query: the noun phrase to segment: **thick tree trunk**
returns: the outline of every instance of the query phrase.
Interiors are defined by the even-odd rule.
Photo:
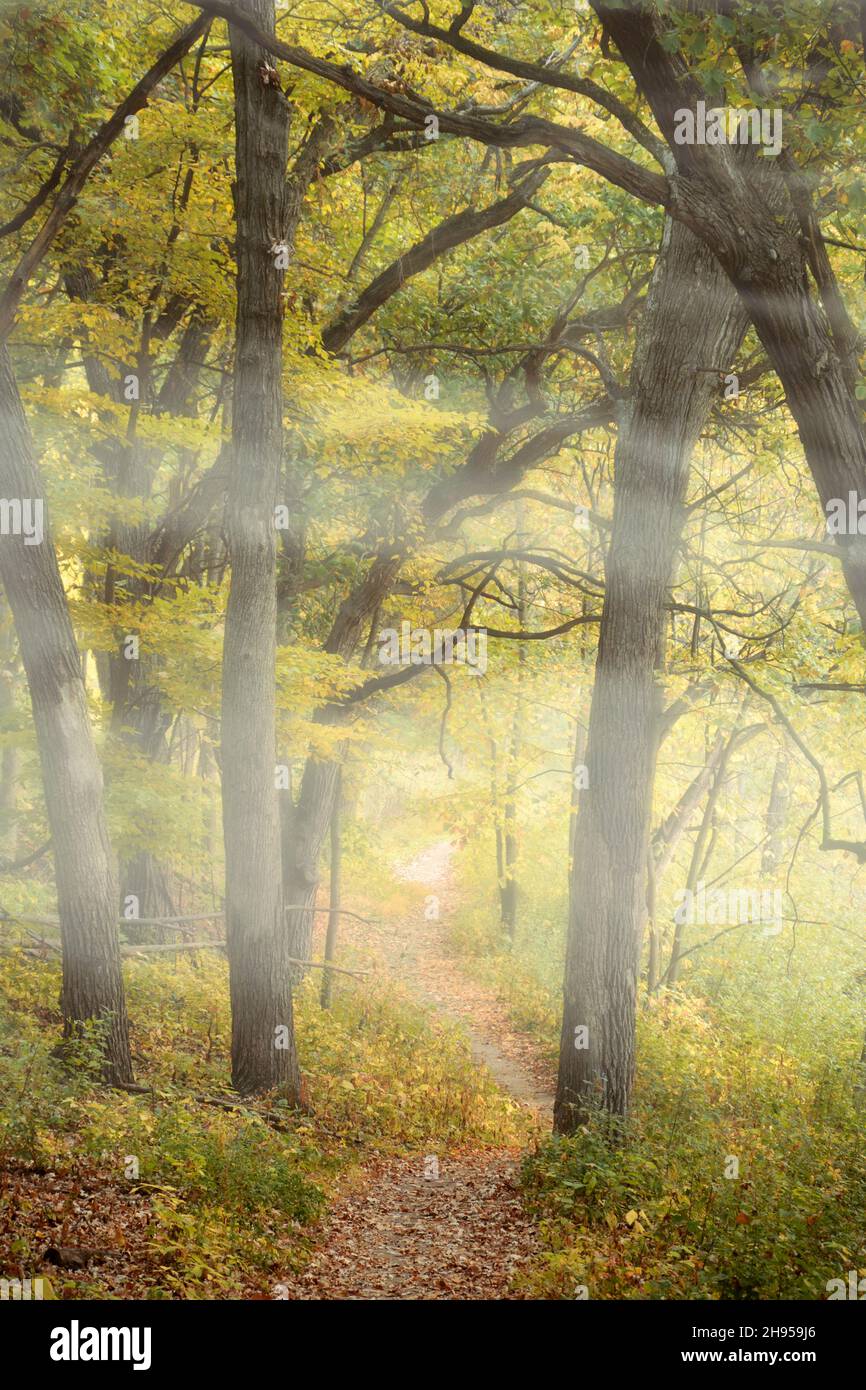
[[[818,305],[810,295],[805,266],[796,263],[790,238],[777,232],[775,245],[766,246],[767,226],[758,224],[751,235],[749,253],[756,270],[749,269],[746,281],[741,270],[734,273],[733,279],[785,391],[787,404],[796,422],[803,449],[823,508],[836,498],[847,502],[850,492],[866,502],[866,448],[861,423],[861,407],[845,379],[845,371]],[[845,579],[864,629],[866,625],[866,536],[856,534],[837,536]]]
[[[688,220],[730,277],[784,388],[822,507],[836,499],[866,501],[866,447],[857,395],[856,331],[849,322],[812,206],[809,186],[787,150],[777,159],[765,159],[751,151],[744,160],[725,146],[678,145],[673,138],[677,111],[706,96],[679,54],[667,52],[662,42],[666,22],[653,5],[623,6],[592,0],[592,5],[646,97],[677,162],[679,173],[675,197],[677,215]],[[861,622],[866,629],[866,534],[837,536],[844,575]],[[759,95],[763,78],[751,73]]]
[[[47,811],[52,837],[63,952],[61,1004],[66,1038],[73,1038],[91,1020],[104,1027],[105,1076],[114,1082],[133,1080],[118,940],[116,878],[104,816],[102,775],[89,724],[82,669],[53,545],[47,528],[41,544],[26,545],[22,536],[0,536],[0,574],[14,618],[21,655],[27,677],[42,768]],[[32,443],[6,348],[0,349],[0,495],[8,500],[44,497],[33,455]]]
[[[289,113],[284,96],[268,77],[270,59],[238,30],[230,29],[236,124],[237,307],[233,419],[234,454],[229,483],[227,527],[231,567],[231,586],[225,624],[222,711],[223,818],[226,856],[226,915],[232,1015],[232,1073],[234,1086],[244,1094],[277,1088],[292,1101],[299,1098],[300,1086],[294,1038],[288,936],[283,923],[278,802],[275,782],[276,538],[274,519],[282,446],[282,283],[278,249],[286,234],[286,172]],[[246,0],[243,7],[267,33],[274,33],[274,0]]]
[[[571,870],[573,859],[576,827],[580,801],[580,770],[585,764],[587,729],[582,708],[578,708],[575,718],[575,727],[571,763],[571,781],[569,803],[569,830],[568,835],[569,857],[569,881],[572,891],[574,887],[571,876]]]
[[[633,1078],[636,993],[640,933],[644,917],[649,827],[658,732],[659,697],[654,674],[664,641],[665,610],[683,518],[682,506],[691,454],[719,386],[706,367],[726,370],[744,334],[746,318],[727,280],[706,248],[683,226],[667,224],[635,350],[628,415],[621,423],[615,458],[615,497],[611,541],[606,563],[606,587],[586,750],[588,787],[582,791],[575,833],[559,1072],[554,1122],[558,1132],[572,1132],[596,1106],[621,1117],[627,1114]]]

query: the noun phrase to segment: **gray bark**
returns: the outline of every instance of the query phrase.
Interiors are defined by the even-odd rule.
[[[117,887],[104,812],[102,774],[89,723],[82,669],[52,540],[47,529],[41,544],[25,545],[23,536],[0,536],[0,574],[14,618],[22,660],[27,678],[41,763],[48,818],[52,836],[62,947],[61,1004],[65,1037],[74,1038],[88,1022],[97,1021],[104,1030],[104,1073],[112,1082],[133,1080],[117,929]],[[0,352],[0,496],[7,498],[44,498],[29,431],[5,346]]]
[[[789,761],[786,749],[782,748],[777,755],[771,791],[766,816],[767,841],[763,849],[761,866],[762,874],[769,875],[774,874],[781,862],[785,852],[785,830],[790,800],[789,771]]]
[[[595,1106],[621,1117],[628,1113],[635,1061],[635,1015],[640,933],[644,919],[650,814],[659,729],[659,695],[654,672],[663,649],[666,603],[683,522],[683,503],[691,454],[718,389],[718,378],[696,368],[715,366],[726,371],[745,332],[746,318],[729,283],[707,249],[683,226],[667,224],[635,350],[630,408],[620,427],[615,459],[615,498],[610,546],[606,561],[606,586],[586,750],[588,786],[581,794],[575,834],[555,1128],[571,1133]]]
[[[341,875],[342,865],[341,814],[340,777],[335,793],[330,826],[330,879],[329,912],[323,959],[327,963],[332,962],[335,957],[339,924],[339,912],[341,905]],[[332,991],[333,971],[324,969],[320,997],[321,1008],[326,1009],[330,1007]]]
[[[282,276],[273,249],[286,236],[286,173],[289,112],[283,93],[260,71],[267,54],[233,27],[230,34],[235,100],[236,146],[237,303],[233,423],[233,457],[228,489],[227,528],[232,571],[224,640],[222,711],[223,820],[226,858],[226,918],[232,1016],[232,1078],[241,1094],[278,1089],[292,1101],[299,1099],[300,1083],[294,1039],[288,936],[283,923],[278,802],[275,782],[276,538],[274,518],[282,449]],[[271,34],[275,23],[273,0],[247,0],[243,9]]]

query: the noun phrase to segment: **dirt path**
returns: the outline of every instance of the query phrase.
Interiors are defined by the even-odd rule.
[[[424,1154],[366,1165],[331,1207],[316,1252],[303,1274],[289,1286],[289,1297],[299,1299],[445,1300],[502,1299],[520,1297],[509,1287],[514,1274],[538,1252],[535,1228],[523,1211],[516,1180],[517,1155],[513,1150],[485,1150],[448,1155],[438,1160],[438,1173]],[[465,977],[447,953],[442,922],[418,917],[391,927],[366,928],[356,936],[367,949],[374,948],[388,972],[408,985],[417,1000],[466,1031],[474,1060],[488,1069],[498,1085],[546,1122],[552,1107],[552,1077],[530,1040],[516,1031],[493,993]],[[444,840],[396,870],[399,876],[439,895],[440,917],[455,906],[447,875],[452,847]]]
[[[502,1089],[542,1115],[552,1114],[553,1101],[552,1076],[532,1039],[516,1030],[506,1010],[493,991],[464,975],[447,949],[444,920],[457,906],[456,897],[449,883],[449,863],[453,849],[447,841],[441,841],[403,867],[398,865],[398,877],[438,890],[440,919],[415,921],[400,925],[397,934],[397,952],[386,951],[392,970],[410,985],[418,1000],[460,1026],[468,1033],[474,1062],[485,1066]]]

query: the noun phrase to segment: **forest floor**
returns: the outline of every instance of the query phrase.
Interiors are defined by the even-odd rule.
[[[516,1178],[520,1155],[517,1150],[488,1148],[436,1155],[420,1152],[395,1159],[376,1160],[357,1169],[330,1206],[310,1262],[288,1286],[290,1299],[505,1299],[522,1297],[513,1286],[514,1276],[540,1252],[536,1228],[523,1209]],[[498,1087],[527,1111],[540,1133],[549,1128],[553,1099],[553,1076],[531,1039],[515,1030],[504,1007],[491,991],[465,977],[448,951],[443,918],[457,906],[448,868],[453,848],[442,840],[405,865],[394,866],[397,878],[416,884],[438,897],[438,920],[427,920],[423,913],[391,925],[341,925],[341,943],[375,955],[380,970],[399,981],[419,1004],[432,1011],[445,1027],[458,1027],[466,1036],[476,1065],[487,1068]]]
[[[292,1186],[277,1182],[285,1166],[282,1133],[196,1101],[218,1084],[201,1030],[224,980],[217,961],[137,968],[139,1069],[155,1086],[150,1099],[68,1085],[47,1060],[34,1092],[31,1049],[10,1045],[0,1056],[10,1070],[7,1145],[0,1171],[0,1275],[44,1278],[48,1298],[235,1297],[313,1299],[514,1299],[524,1297],[518,1277],[541,1252],[536,1228],[524,1210],[517,1178],[525,1147],[550,1130],[553,1074],[531,1039],[516,1030],[495,994],[464,974],[449,947],[448,925],[461,904],[451,876],[452,845],[441,840],[409,862],[390,866],[401,906],[386,923],[342,918],[339,954],[386,986],[383,1032],[367,1034],[365,1060],[356,1064],[344,1016],[309,1045],[310,1075],[335,1087],[321,1092],[325,1169],[317,1170],[317,1115],[306,1123],[310,1154],[292,1147]],[[364,1116],[364,1102],[355,1100],[356,1070],[366,1077],[382,1044],[396,1066],[393,1103],[374,1120],[375,1153],[359,1140],[360,1161],[343,1162]],[[55,979],[7,959],[6,985],[19,1008],[56,1026]],[[288,1218],[281,1203],[320,1183],[330,1198],[319,1224]],[[434,1140],[423,1137],[426,1111],[436,1108],[422,1095],[400,1097],[408,1075],[417,1078],[422,1093],[433,1076],[442,1087]],[[425,1026],[401,1032],[400,1000],[424,1012]],[[142,1153],[142,1180],[129,1180],[117,1154]],[[257,1169],[271,1200],[248,1188],[249,1169]],[[421,1067],[404,1065],[414,1046],[432,1050]],[[242,1201],[264,1204],[242,1217]],[[476,1067],[453,1066],[470,1052]]]

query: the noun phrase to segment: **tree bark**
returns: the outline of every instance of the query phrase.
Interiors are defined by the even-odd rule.
[[[518,645],[515,700],[513,712],[510,743],[506,765],[506,783],[503,816],[503,853],[502,876],[500,880],[500,906],[501,924],[507,941],[513,945],[517,929],[518,909],[518,869],[519,849],[516,782],[519,775],[519,763],[522,749],[525,708],[524,688],[527,662],[527,646],[521,641]],[[517,618],[519,629],[524,630],[527,625],[527,598],[526,567],[524,561],[519,561],[517,567]],[[517,543],[520,547],[525,543],[522,503],[517,502]]]
[[[718,379],[699,367],[726,370],[745,332],[746,318],[729,283],[709,252],[685,227],[667,222],[636,346],[631,378],[632,398],[620,428],[615,457],[615,499],[600,636],[586,750],[588,786],[582,793],[575,831],[559,1072],[553,1124],[559,1133],[572,1132],[597,1107],[621,1117],[628,1113],[635,1063],[635,1014],[640,932],[644,918],[649,828],[660,709],[654,671],[663,649],[667,597],[683,520],[683,505],[690,458],[718,388]]]
[[[716,808],[725,783],[729,763],[735,749],[741,738],[741,731],[735,730],[729,737],[717,762],[701,820],[691,853],[685,887],[688,894],[693,895],[706,865],[710,862],[713,848],[710,842]],[[686,922],[684,913],[679,913],[675,920],[670,961],[662,982],[671,988],[678,980]]]
[[[777,754],[771,791],[766,814],[767,841],[763,849],[761,868],[762,874],[771,875],[775,873],[781,862],[785,851],[784,836],[790,798],[789,773],[789,761],[787,751],[784,747]]]
[[[855,492],[858,502],[866,499],[866,447],[856,395],[856,334],[849,322],[811,204],[807,183],[786,150],[776,159],[759,158],[755,151],[738,160],[726,146],[677,145],[673,137],[677,111],[707,96],[679,54],[666,51],[662,43],[665,24],[651,5],[615,6],[592,0],[593,7],[628,65],[637,84],[645,96],[679,166],[672,206],[676,216],[692,225],[730,277],[783,386],[822,506]],[[866,535],[855,534],[836,537],[846,582],[862,623],[866,629]],[[758,73],[756,94],[769,101]],[[812,293],[810,275],[818,290]]]
[[[306,761],[297,804],[293,803],[290,792],[285,792],[281,803],[283,891],[286,903],[291,906],[287,919],[291,955],[301,961],[309,960],[310,956],[320,853],[329,827],[340,771],[339,763],[311,755]],[[341,604],[324,647],[328,653],[350,659],[366,626],[378,611],[384,598],[390,591],[404,557],[403,550],[386,547],[374,560],[364,576]],[[348,713],[336,704],[319,709],[315,717],[321,724],[340,725]],[[295,972],[303,974],[302,968],[295,966]]]
[[[133,1075],[118,941],[116,876],[105,821],[102,774],[90,729],[82,668],[53,544],[47,526],[41,544],[26,545],[22,536],[0,536],[0,574],[14,618],[22,660],[27,677],[41,763],[48,818],[52,836],[62,947],[62,1007],[64,1035],[68,1040],[80,1035],[85,1024],[96,1022],[104,1029],[104,1075],[113,1082],[130,1082]],[[5,346],[0,351],[0,495],[7,499],[44,498],[29,431]]]
[[[340,775],[335,792],[330,825],[330,878],[329,913],[323,959],[327,963],[332,962],[335,957],[339,923],[339,911],[341,904],[341,879],[342,857],[341,830],[341,788],[342,776]],[[326,1009],[330,1008],[332,990],[333,972],[325,968],[323,975],[320,998],[321,1008]]]
[[[278,802],[275,780],[276,542],[274,519],[282,450],[282,277],[276,249],[286,236],[286,176],[289,109],[280,89],[267,78],[266,53],[236,28],[230,28],[236,133],[237,305],[233,420],[233,456],[229,481],[227,527],[232,580],[225,623],[222,706],[223,819],[226,859],[226,918],[232,1016],[232,1079],[239,1093],[254,1093],[277,1089],[291,1101],[299,1099],[300,1083],[294,1037],[288,937],[283,920]],[[269,34],[274,33],[274,0],[247,0],[244,9]]]
[[[18,780],[21,763],[20,749],[11,743],[0,749],[0,861],[15,861],[18,842],[17,803]],[[0,732],[8,734],[14,725],[16,700],[17,666],[14,635],[11,613],[0,590]]]

